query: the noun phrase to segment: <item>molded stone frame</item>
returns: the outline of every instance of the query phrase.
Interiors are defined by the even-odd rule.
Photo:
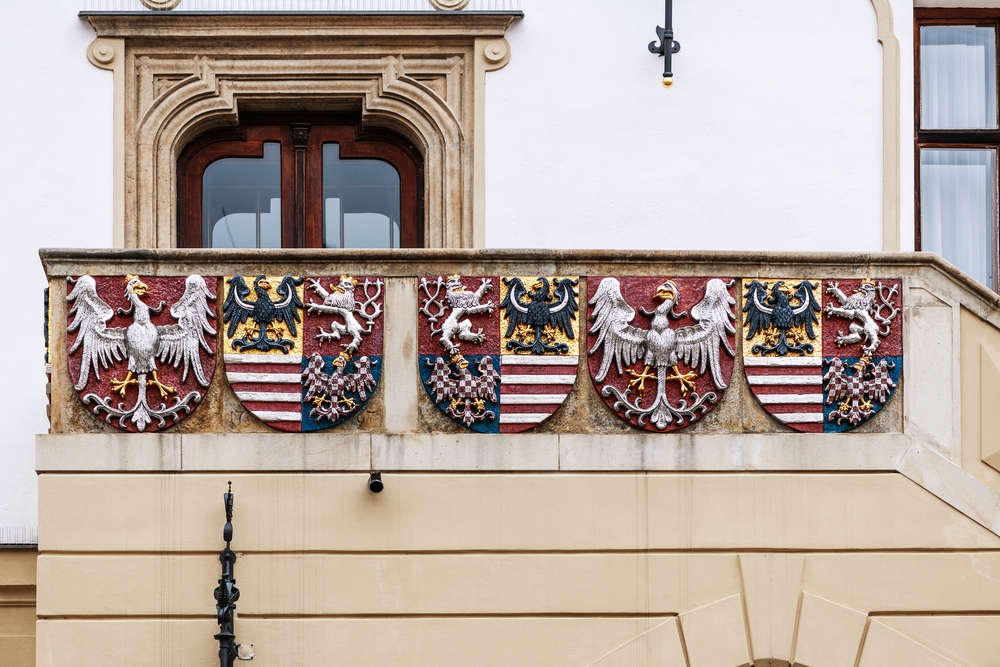
[[[239,125],[241,109],[286,111],[360,108],[363,125],[387,128],[411,140],[425,159],[425,247],[482,247],[484,243],[484,73],[505,67],[511,55],[503,34],[520,13],[443,12],[436,14],[281,15],[239,14],[205,15],[153,12],[146,14],[85,14],[99,35],[87,51],[91,64],[115,72],[115,246],[168,248],[177,245],[177,158],[189,141],[210,130]]]

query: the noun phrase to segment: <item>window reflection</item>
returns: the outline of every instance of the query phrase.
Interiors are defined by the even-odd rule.
[[[923,250],[937,253],[982,283],[993,287],[995,262],[993,252],[994,188],[996,164],[995,150],[989,149],[925,149],[920,151],[921,215],[921,244]]]
[[[205,247],[222,248],[281,248],[281,147],[279,142],[266,142],[262,158],[225,158],[215,161],[205,169],[203,179],[203,243]]]
[[[995,42],[994,27],[958,26],[922,26],[920,30],[920,47],[921,127],[927,129],[997,128]]]
[[[323,144],[323,226],[324,248],[398,248],[400,244],[400,178],[395,168],[385,161],[366,159],[340,159],[340,145],[333,143]]]

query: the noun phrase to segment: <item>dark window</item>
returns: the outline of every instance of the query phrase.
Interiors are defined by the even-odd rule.
[[[917,249],[937,253],[991,288],[997,289],[999,243],[997,229],[998,158],[1000,132],[998,128],[997,35],[1000,28],[1000,10],[936,9],[916,9],[915,56],[916,78],[915,95],[917,211]]]
[[[178,247],[251,248],[306,247],[349,248],[423,247],[423,160],[408,140],[383,130],[364,130],[355,122],[313,122],[308,124],[278,123],[250,123],[235,130],[213,132],[190,143],[178,162]]]

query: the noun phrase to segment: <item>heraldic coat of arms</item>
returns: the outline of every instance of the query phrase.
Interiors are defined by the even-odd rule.
[[[448,417],[472,430],[485,433],[513,433],[531,429],[552,415],[567,398],[577,378],[578,352],[576,325],[579,277],[469,276],[421,277],[420,281],[420,370],[423,383],[432,400]],[[496,302],[488,296],[492,293],[499,297]]]
[[[259,275],[251,279],[238,275],[225,278],[226,294],[223,311],[226,378],[243,406],[269,426],[283,431],[317,431],[336,426],[359,411],[371,397],[381,377],[383,346],[383,279],[370,277],[336,276],[304,277]]]
[[[799,278],[779,279],[744,279],[743,284],[744,338],[744,369],[752,392],[767,412],[790,428],[804,432],[841,432],[850,430],[879,413],[896,389],[902,369],[902,326],[897,319],[902,308],[900,279],[859,280],[855,279],[827,280]]]
[[[717,403],[731,380],[735,353],[734,280],[717,278],[612,277],[588,277],[589,313],[588,364],[591,377],[604,402],[621,418],[636,427],[661,432],[680,429],[699,419]]]
[[[202,400],[214,374],[216,342],[213,323],[216,279],[197,275],[183,277],[93,276],[85,275],[75,279],[69,278],[67,339],[69,373],[83,404],[116,428],[132,432],[156,431],[168,428],[188,416]]]

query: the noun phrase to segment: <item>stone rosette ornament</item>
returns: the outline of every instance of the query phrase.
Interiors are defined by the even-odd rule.
[[[770,415],[793,430],[818,433],[834,433],[852,430],[881,411],[898,387],[902,370],[901,279],[829,279],[825,278],[750,278],[742,281],[744,324],[743,348],[745,373],[753,395]]]
[[[478,433],[515,433],[532,429],[556,412],[574,388],[578,365],[577,321],[579,276],[468,276],[455,275],[419,278],[419,365],[422,382],[432,401],[451,419]]]
[[[383,278],[343,275],[335,276],[229,276],[225,278],[224,326],[224,360],[228,382],[244,408],[274,429],[295,432],[313,432],[337,426],[358,413],[371,398],[381,378],[383,357]]]
[[[595,387],[606,405],[622,419],[635,427],[656,432],[676,431],[700,419],[718,403],[731,380],[735,354],[734,280],[729,278],[597,276],[588,278],[588,367]]]
[[[429,0],[430,4],[436,9],[442,11],[456,11],[464,9],[469,4],[470,0]]]
[[[208,303],[215,300],[216,278],[197,275],[182,277],[98,276],[84,275],[77,278],[68,277],[67,348],[68,368],[75,390],[89,410],[117,428],[128,432],[152,432],[166,429],[190,415],[203,398],[214,374],[216,346],[215,309]]]
[[[158,11],[162,11],[171,10],[175,8],[180,4],[181,0],[140,0],[142,5],[151,10]]]

